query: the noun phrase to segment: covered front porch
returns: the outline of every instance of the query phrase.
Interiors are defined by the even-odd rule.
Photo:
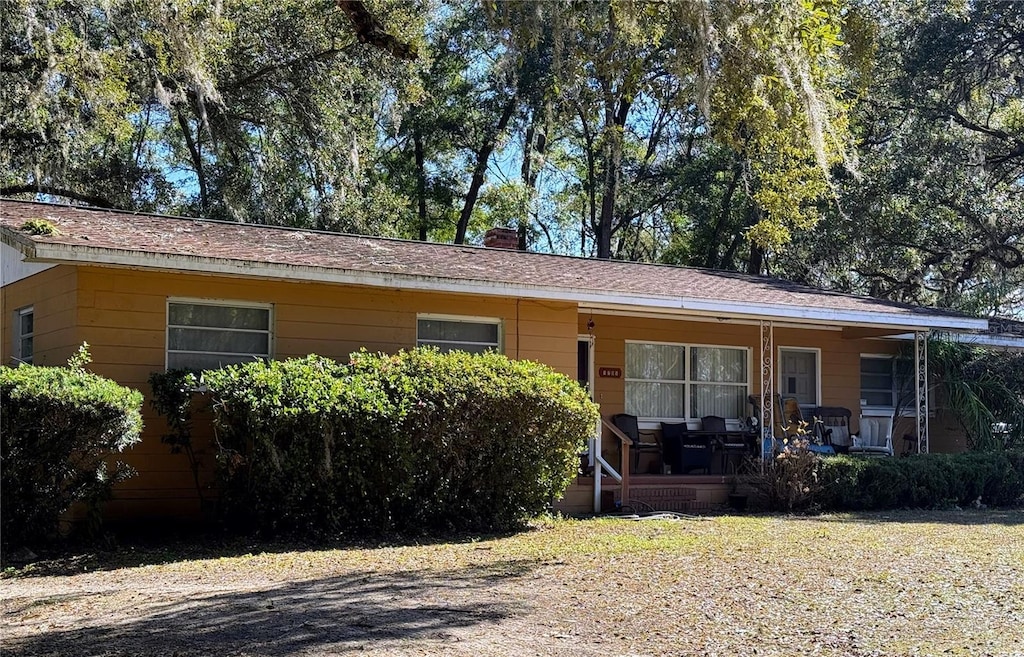
[[[886,317],[843,317],[827,312],[824,317],[764,318],[734,312],[711,315],[680,310],[654,311],[593,306],[580,308],[580,377],[601,407],[602,421],[592,440],[584,472],[555,507],[568,512],[600,512],[618,508],[696,512],[725,506],[740,463],[771,457],[770,437],[782,438],[786,422],[776,401],[783,397],[801,408],[805,419],[821,407],[836,407],[850,411],[846,439],[852,443],[871,433],[877,419],[889,420],[879,454],[932,451],[927,380],[927,339],[933,327],[927,317],[915,324]],[[674,469],[678,456],[666,452],[665,428],[677,427],[691,436],[719,435],[706,467]],[[912,380],[897,375],[896,356],[910,344]],[[612,418],[623,414],[635,417],[640,436],[627,436]],[[725,420],[718,433],[707,430],[708,419]]]

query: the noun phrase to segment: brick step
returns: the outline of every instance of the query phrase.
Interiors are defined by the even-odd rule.
[[[693,513],[711,510],[712,505],[705,501],[697,500],[697,490],[692,488],[675,486],[670,487],[638,486],[630,486],[629,500],[624,503],[637,511],[669,511],[685,513]]]
[[[696,500],[697,496],[697,489],[685,487],[643,486],[630,486],[630,497],[646,501],[663,500]]]
[[[705,501],[693,500],[674,500],[670,499],[648,500],[639,499],[631,497],[627,505],[633,511],[640,513],[650,511],[667,511],[691,514],[711,511],[715,506],[710,503]]]

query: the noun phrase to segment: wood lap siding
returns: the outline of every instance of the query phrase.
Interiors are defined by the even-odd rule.
[[[82,342],[76,327],[77,299],[77,272],[74,266],[58,266],[32,275],[8,285],[0,289],[0,307],[2,311],[2,363],[10,366],[14,340],[14,311],[27,306],[33,306],[34,320],[34,364],[47,366],[64,364]]]
[[[150,408],[148,376],[165,368],[166,306],[168,297],[273,304],[273,355],[279,359],[316,353],[343,361],[360,348],[391,353],[415,347],[418,313],[497,318],[502,321],[504,351],[508,356],[541,361],[574,378],[577,311],[573,304],[471,296],[310,283],[257,280],[81,266],[78,275],[78,339],[90,342],[94,371],[148,395],[143,411],[146,427],[142,441],[123,458],[141,474],[119,486],[107,509],[113,519],[146,516],[195,516],[199,509],[185,455],[172,455],[159,438],[166,431],[164,421]],[[194,441],[205,459],[204,478],[209,484],[213,470],[212,435],[200,429]]]

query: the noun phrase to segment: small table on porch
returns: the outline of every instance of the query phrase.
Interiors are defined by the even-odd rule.
[[[745,429],[718,431],[704,430],[691,430],[686,433],[691,436],[711,437],[713,441],[713,449],[721,455],[719,473],[726,474],[726,466],[731,456],[741,460],[743,456],[753,455],[757,453],[756,439],[757,435]],[[740,463],[736,462],[733,469],[733,473],[737,472]]]

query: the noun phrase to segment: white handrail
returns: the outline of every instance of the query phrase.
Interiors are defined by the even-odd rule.
[[[604,469],[617,483],[621,483],[623,477],[617,471],[600,456],[596,458]]]
[[[600,438],[596,436],[590,439],[590,453],[594,466],[593,470],[594,476],[594,497],[593,501],[595,514],[601,513],[601,493],[602,471],[606,472],[610,476],[618,483],[622,484],[622,475],[619,473],[601,456],[599,447],[600,443]]]

